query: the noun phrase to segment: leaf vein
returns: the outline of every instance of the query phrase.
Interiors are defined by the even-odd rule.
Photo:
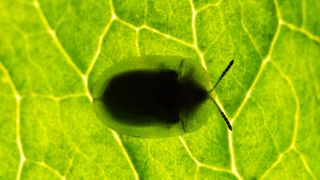
[[[121,139],[117,133],[118,132],[114,132],[116,131],[110,129],[110,130],[119,146],[128,162],[131,169],[133,173],[135,179],[139,180],[139,176],[131,159],[127,151],[127,150],[124,146]]]
[[[215,171],[224,172],[228,173],[233,174],[230,170],[219,167],[214,166],[207,164],[201,162],[193,155],[184,139],[180,136],[179,135],[179,139],[181,143],[187,152],[187,153],[189,156],[195,163],[197,167],[201,167],[213,170]]]
[[[34,7],[35,7],[42,22],[42,23],[47,30],[49,34],[53,40],[58,50],[59,50],[66,60],[66,61],[75,71],[76,72],[81,76],[84,74],[81,71],[73,61],[72,59],[63,46],[57,36],[55,31],[52,28],[49,23],[43,12],[43,11],[38,0],[34,0]]]
[[[16,101],[16,115],[15,113],[16,119],[16,141],[19,153],[20,159],[18,168],[17,173],[16,179],[19,180],[21,177],[21,175],[24,163],[26,159],[25,154],[24,156],[23,148],[21,140],[21,137],[20,132],[21,134],[20,123],[21,119],[20,116],[21,110],[20,112],[21,106],[21,97],[10,75],[6,67],[0,62],[0,70],[3,71],[3,72],[6,77],[15,97]]]

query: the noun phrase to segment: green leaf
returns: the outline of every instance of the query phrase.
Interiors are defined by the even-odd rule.
[[[126,1],[116,0],[91,1],[35,0],[31,1],[15,0],[1,0],[0,5],[0,140],[0,179],[100,179],[104,178],[117,179],[242,179],[262,178],[271,179],[320,179],[320,137],[319,126],[320,114],[320,23],[319,19],[320,5],[318,0],[262,1],[230,0],[209,2],[205,0],[192,1],[184,0],[159,1],[139,0]],[[196,132],[180,137],[157,139],[140,139],[121,135],[109,129],[95,116],[91,103],[91,92],[94,82],[104,70],[126,57],[148,54],[171,54],[189,57],[206,67],[214,82],[232,58],[236,62],[216,91],[220,104],[233,123],[233,131],[228,131],[216,108],[212,107],[213,114],[208,123]]]

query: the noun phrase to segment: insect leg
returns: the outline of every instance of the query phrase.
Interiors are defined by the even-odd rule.
[[[182,122],[182,127],[185,133],[186,131],[187,133],[185,125],[184,120],[180,121]]]
[[[182,78],[182,70],[184,62],[182,59],[179,66],[179,71],[178,78],[179,80],[181,76]]]
[[[230,122],[225,114],[216,102],[212,97],[214,103],[218,109],[220,113],[227,125],[230,131],[231,130],[232,132],[232,127]]]

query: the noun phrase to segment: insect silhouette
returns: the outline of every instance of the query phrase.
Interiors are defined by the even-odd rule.
[[[233,129],[227,117],[210,94],[213,92],[219,83],[230,69],[234,62],[233,59],[222,73],[214,85],[207,71],[201,65],[190,59],[178,56],[154,55],[150,56],[135,57],[125,60],[105,70],[94,85],[93,94],[93,106],[98,117],[109,127],[120,133],[132,136],[148,138],[176,136],[192,132],[200,128],[208,119],[211,113],[212,106],[216,106],[230,130]]]

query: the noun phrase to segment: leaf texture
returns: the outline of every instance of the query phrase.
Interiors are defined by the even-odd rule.
[[[262,1],[232,0],[220,1],[196,0],[172,0],[168,1],[136,0],[129,1],[113,0],[94,1],[76,0],[63,1],[35,0],[30,1],[16,0],[1,0],[0,5],[0,134],[0,179],[180,179],[316,179],[320,178],[320,134],[319,130],[320,110],[320,2],[315,0]],[[93,113],[91,91],[94,83],[102,72],[125,57],[144,55],[148,54],[171,54],[189,57],[202,64],[208,71],[214,82],[232,58],[235,64],[219,86],[216,92],[219,103],[233,123],[233,132],[228,131],[216,108],[212,107],[213,115],[206,125],[196,132],[180,137],[157,139],[141,139],[120,135],[116,132],[107,128]]]

